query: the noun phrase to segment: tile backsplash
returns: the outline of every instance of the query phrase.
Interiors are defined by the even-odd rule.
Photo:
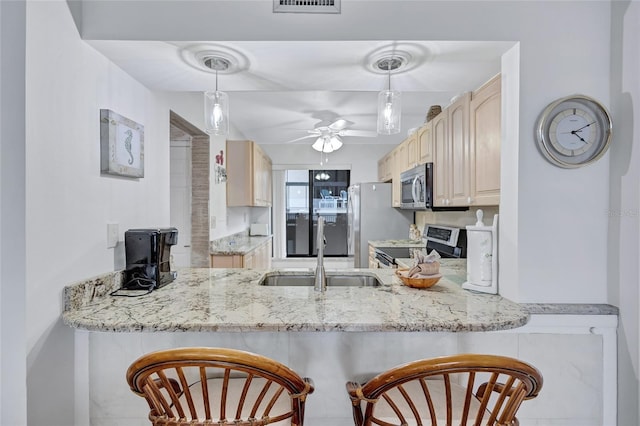
[[[488,226],[492,224],[494,215],[499,213],[499,206],[482,206],[484,207],[471,208],[467,211],[418,211],[415,215],[415,222],[419,230],[422,232],[425,224],[435,224],[452,226],[457,227],[464,227],[468,225],[474,225],[476,222],[476,211],[479,209],[483,210],[483,223]]]

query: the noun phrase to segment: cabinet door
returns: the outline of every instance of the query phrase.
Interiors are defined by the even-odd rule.
[[[260,183],[261,189],[261,199],[262,205],[267,206],[271,206],[272,202],[272,163],[270,158],[261,150],[261,158],[260,173],[261,179]]]
[[[399,174],[409,169],[409,162],[408,151],[409,151],[408,147],[408,143],[403,143],[399,145],[398,158],[397,156],[399,170]]]
[[[243,268],[243,256],[237,255],[211,255],[211,268]]]
[[[470,93],[466,93],[447,108],[449,122],[448,127],[449,133],[448,138],[451,145],[450,151],[451,155],[449,171],[449,205],[454,206],[462,206],[469,205],[470,201],[470,166],[469,161],[470,157],[469,148],[469,119]]]
[[[450,145],[447,140],[447,114],[443,111],[430,122],[433,123],[433,138],[434,170],[434,180],[433,197],[435,206],[446,206],[449,200],[448,195],[448,172],[450,153]]]
[[[393,207],[400,207],[401,203],[401,190],[400,173],[406,169],[406,145],[401,144],[392,151],[392,155],[393,159],[392,164],[393,164],[392,183],[392,203]]]
[[[434,161],[433,156],[433,120],[432,120],[420,128],[417,133],[419,157],[419,164],[422,164]]]
[[[470,105],[471,186],[471,200],[473,205],[499,205],[500,198],[501,114],[501,80],[499,74],[473,94]]]
[[[264,246],[263,244],[261,267],[265,269],[267,269],[271,268],[272,248],[272,240],[270,239]]]
[[[271,206],[271,160],[254,141],[245,141],[229,140],[226,145],[227,149],[227,206]]]
[[[243,268],[255,268],[257,259],[255,250],[253,251],[248,253],[243,256]]]
[[[407,152],[407,169],[414,167],[418,165],[419,157],[418,145],[417,140],[417,132],[409,136],[405,141]]]
[[[394,167],[393,162],[393,155],[390,153],[384,157],[385,167],[385,177],[383,181],[387,182],[392,180],[393,176]]]

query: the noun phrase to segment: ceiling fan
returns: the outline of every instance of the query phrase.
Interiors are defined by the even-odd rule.
[[[338,149],[342,146],[342,137],[348,136],[361,137],[376,137],[378,132],[372,131],[348,129],[347,127],[354,123],[341,118],[339,118],[329,124],[321,122],[312,129],[307,131],[307,135],[291,140],[285,143],[291,143],[315,137],[316,141],[311,145],[315,150],[326,153],[332,152]]]

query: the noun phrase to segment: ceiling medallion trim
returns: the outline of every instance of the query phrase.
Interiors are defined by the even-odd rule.
[[[389,64],[392,73],[396,73],[405,72],[413,67],[412,62],[413,58],[410,52],[393,50],[394,51],[387,51],[379,52],[369,58],[369,70],[377,74],[385,74],[389,73]]]
[[[224,46],[212,45],[192,45],[181,49],[180,56],[186,63],[194,68],[207,73],[230,74],[236,73],[249,68],[249,62],[246,56],[235,50]]]

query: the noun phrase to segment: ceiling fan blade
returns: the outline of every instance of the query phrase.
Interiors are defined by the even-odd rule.
[[[282,143],[291,143],[299,141],[310,138],[316,138],[319,136],[316,134],[311,134],[291,140]]]
[[[341,136],[345,136],[366,137],[375,137],[378,135],[376,131],[361,130],[357,130],[345,129],[346,130],[341,130],[338,134]]]
[[[343,129],[349,125],[353,123],[341,118],[339,118],[329,125],[328,128],[333,131],[339,131]]]

